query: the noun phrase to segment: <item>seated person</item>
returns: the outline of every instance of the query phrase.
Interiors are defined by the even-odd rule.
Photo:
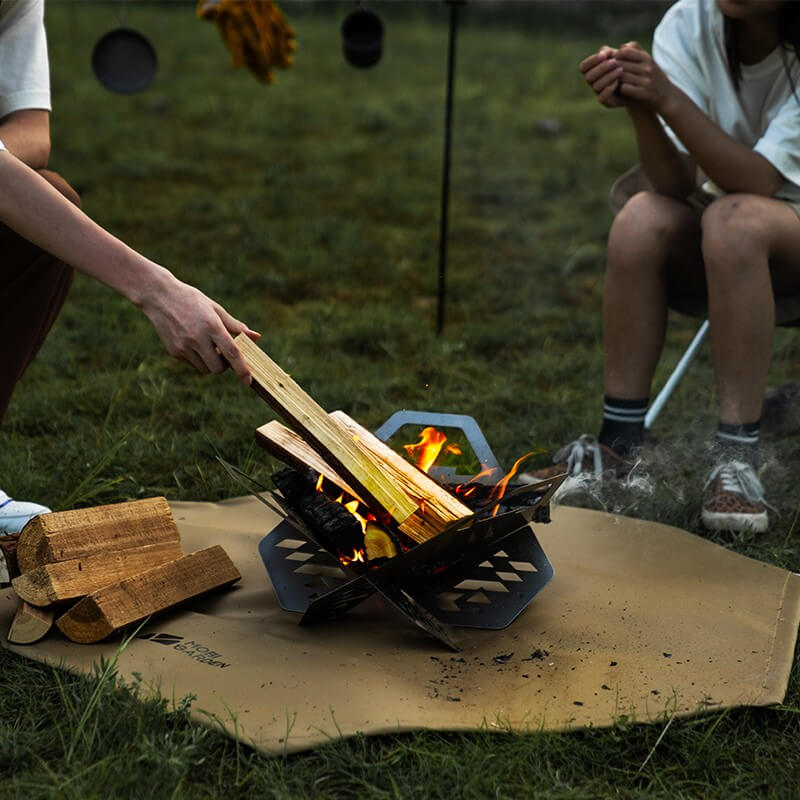
[[[641,166],[652,189],[635,194],[615,217],[609,236],[603,307],[605,392],[602,427],[597,438],[585,435],[556,453],[554,467],[527,474],[529,478],[547,477],[560,471],[594,481],[627,475],[639,457],[652,378],[664,341],[669,297],[680,294],[707,304],[719,413],[713,463],[704,491],[701,519],[708,529],[766,531],[768,524],[767,505],[757,472],[760,417],[769,368],[776,315],[776,298],[800,294],[800,69],[800,3],[765,0],[677,0],[655,30],[652,56],[635,43],[601,48],[581,63],[580,70],[602,106],[625,109],[634,128]],[[698,189],[695,178],[698,167],[709,180]]]

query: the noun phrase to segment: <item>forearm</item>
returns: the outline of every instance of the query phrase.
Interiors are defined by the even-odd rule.
[[[767,159],[747,146],[740,143],[726,133],[692,102],[687,95],[675,87],[672,95],[661,111],[661,116],[679,138],[702,170],[715,184],[727,193],[742,192],[770,196],[783,184],[783,176]]]
[[[28,240],[80,271],[102,282],[137,305],[142,305],[148,294],[174,279],[168,271],[137,253],[95,223],[32,170],[8,152],[0,152],[0,220]]]
[[[645,173],[657,192],[678,199],[685,199],[695,187],[694,169],[690,159],[680,153],[664,130],[656,114],[648,109],[635,105],[627,107],[636,135],[640,162]]]

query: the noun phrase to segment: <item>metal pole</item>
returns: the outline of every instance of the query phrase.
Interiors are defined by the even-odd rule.
[[[679,361],[674,370],[653,402],[645,417],[644,425],[645,429],[649,430],[691,363],[709,330],[709,321],[705,320],[695,335],[692,341]]]
[[[465,0],[445,0],[445,4],[450,7],[445,116],[445,129],[440,218],[438,287],[437,324],[437,335],[442,334],[444,323],[446,284],[446,267],[450,166],[451,130],[456,44],[458,7]]]

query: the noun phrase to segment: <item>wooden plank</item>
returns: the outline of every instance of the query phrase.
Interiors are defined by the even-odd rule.
[[[375,513],[383,509],[399,524],[417,511],[417,505],[385,475],[383,465],[372,460],[328,415],[300,386],[244,334],[239,334],[235,340],[253,377],[252,387],[318,454],[336,470]]]
[[[431,538],[456,521],[472,515],[472,510],[451,494],[432,478],[411,463],[342,411],[334,411],[330,416],[334,422],[356,438],[357,446],[384,464],[392,480],[413,500],[419,510],[400,525],[400,529],[416,541],[420,542]]]
[[[171,541],[180,542],[179,532],[164,496],[148,499],[76,510],[44,514],[36,517],[27,524],[20,535],[17,551],[20,571],[27,572],[44,564],[83,558],[109,550],[119,550]]]
[[[15,644],[31,644],[43,638],[53,625],[54,612],[52,608],[37,608],[20,599],[19,604],[7,635],[8,642]]]
[[[274,456],[295,469],[302,470],[309,467],[335,484],[341,489],[354,497],[359,497],[356,493],[338,473],[296,433],[278,421],[274,420],[256,429],[256,439],[258,443]]]
[[[183,555],[180,543],[173,540],[167,541],[141,547],[103,553],[83,558],[46,564],[24,573],[13,580],[12,584],[18,596],[32,605],[45,606],[55,602],[83,597],[104,587],[145,571],[151,568],[179,558]]]
[[[222,547],[216,545],[159,566],[99,590],[81,600],[56,621],[56,625],[71,640],[78,643],[91,643],[101,641],[119,629],[214,589],[234,583],[240,579],[240,574]]]

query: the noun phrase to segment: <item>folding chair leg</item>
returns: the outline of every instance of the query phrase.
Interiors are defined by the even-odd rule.
[[[697,332],[670,376],[651,405],[645,417],[644,425],[645,429],[649,430],[683,376],[706,336],[709,328],[709,321],[705,320]]]

